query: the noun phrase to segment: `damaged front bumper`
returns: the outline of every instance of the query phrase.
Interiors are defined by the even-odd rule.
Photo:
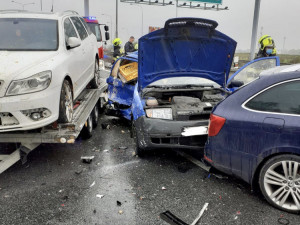
[[[134,123],[139,147],[146,150],[150,149],[161,148],[167,148],[190,149],[203,149],[207,139],[207,134],[208,120],[196,121],[178,121],[157,119],[149,118],[143,116],[134,121]]]

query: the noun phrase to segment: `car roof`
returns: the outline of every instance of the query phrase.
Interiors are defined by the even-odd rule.
[[[47,19],[58,19],[65,16],[79,16],[79,14],[75,11],[67,10],[69,11],[60,12],[56,13],[48,12],[35,12],[23,10],[0,10],[0,18],[28,18]]]

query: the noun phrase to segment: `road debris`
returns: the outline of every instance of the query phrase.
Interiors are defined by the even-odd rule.
[[[104,150],[102,151],[104,152],[108,152],[110,151],[106,149]]]
[[[110,125],[106,123],[102,123],[101,125],[102,129],[110,129]]]
[[[80,174],[83,172],[83,168],[79,168],[79,169],[75,171],[75,174],[79,175]]]
[[[279,218],[278,221],[279,224],[285,225],[289,225],[290,223],[291,222],[287,219],[283,218]]]
[[[189,224],[183,221],[177,217],[169,211],[167,211],[165,212],[160,214],[160,218],[166,222],[172,225],[189,225]],[[195,220],[190,224],[192,225],[196,225],[199,221],[203,215],[209,204],[210,203],[205,203],[199,214]]]
[[[123,212],[122,210],[118,210],[120,211],[118,212],[120,215],[124,213]]]
[[[119,201],[117,201],[117,206],[121,206],[123,204]]]
[[[162,187],[162,190],[166,190],[168,188]]]
[[[96,156],[82,156],[81,159],[83,163],[85,163],[90,164],[95,157]]]
[[[206,211],[209,204],[210,203],[205,203],[198,216],[193,222],[191,225],[196,225],[201,218],[205,211]]]
[[[125,150],[129,147],[124,146],[120,146],[119,149],[121,150]]]
[[[104,195],[97,194],[96,197],[101,199],[105,196]]]
[[[95,184],[95,180],[90,186],[90,188],[94,186]]]

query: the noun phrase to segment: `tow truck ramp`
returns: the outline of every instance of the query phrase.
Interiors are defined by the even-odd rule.
[[[106,95],[107,85],[104,79],[101,79],[102,85],[97,89],[85,89],[78,98],[74,102],[75,107],[73,117],[73,123],[63,124],[55,123],[37,130],[29,131],[23,131],[0,133],[0,143],[16,143],[20,145],[13,153],[6,155],[2,155],[0,152],[0,174],[6,170],[21,159],[23,164],[27,161],[27,155],[41,144],[46,143],[54,143],[73,144],[79,135],[89,116],[92,112],[95,106],[102,107],[102,102],[106,99]]]

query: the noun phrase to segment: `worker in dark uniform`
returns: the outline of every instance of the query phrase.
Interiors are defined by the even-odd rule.
[[[258,53],[256,57],[257,58],[268,57],[272,56],[276,56],[277,51],[275,47],[275,43],[271,36],[267,35],[263,35],[259,40],[260,48]]]
[[[134,45],[133,44],[134,40],[135,40],[133,36],[131,36],[129,40],[125,45],[125,54],[129,54],[128,53],[136,51]]]

